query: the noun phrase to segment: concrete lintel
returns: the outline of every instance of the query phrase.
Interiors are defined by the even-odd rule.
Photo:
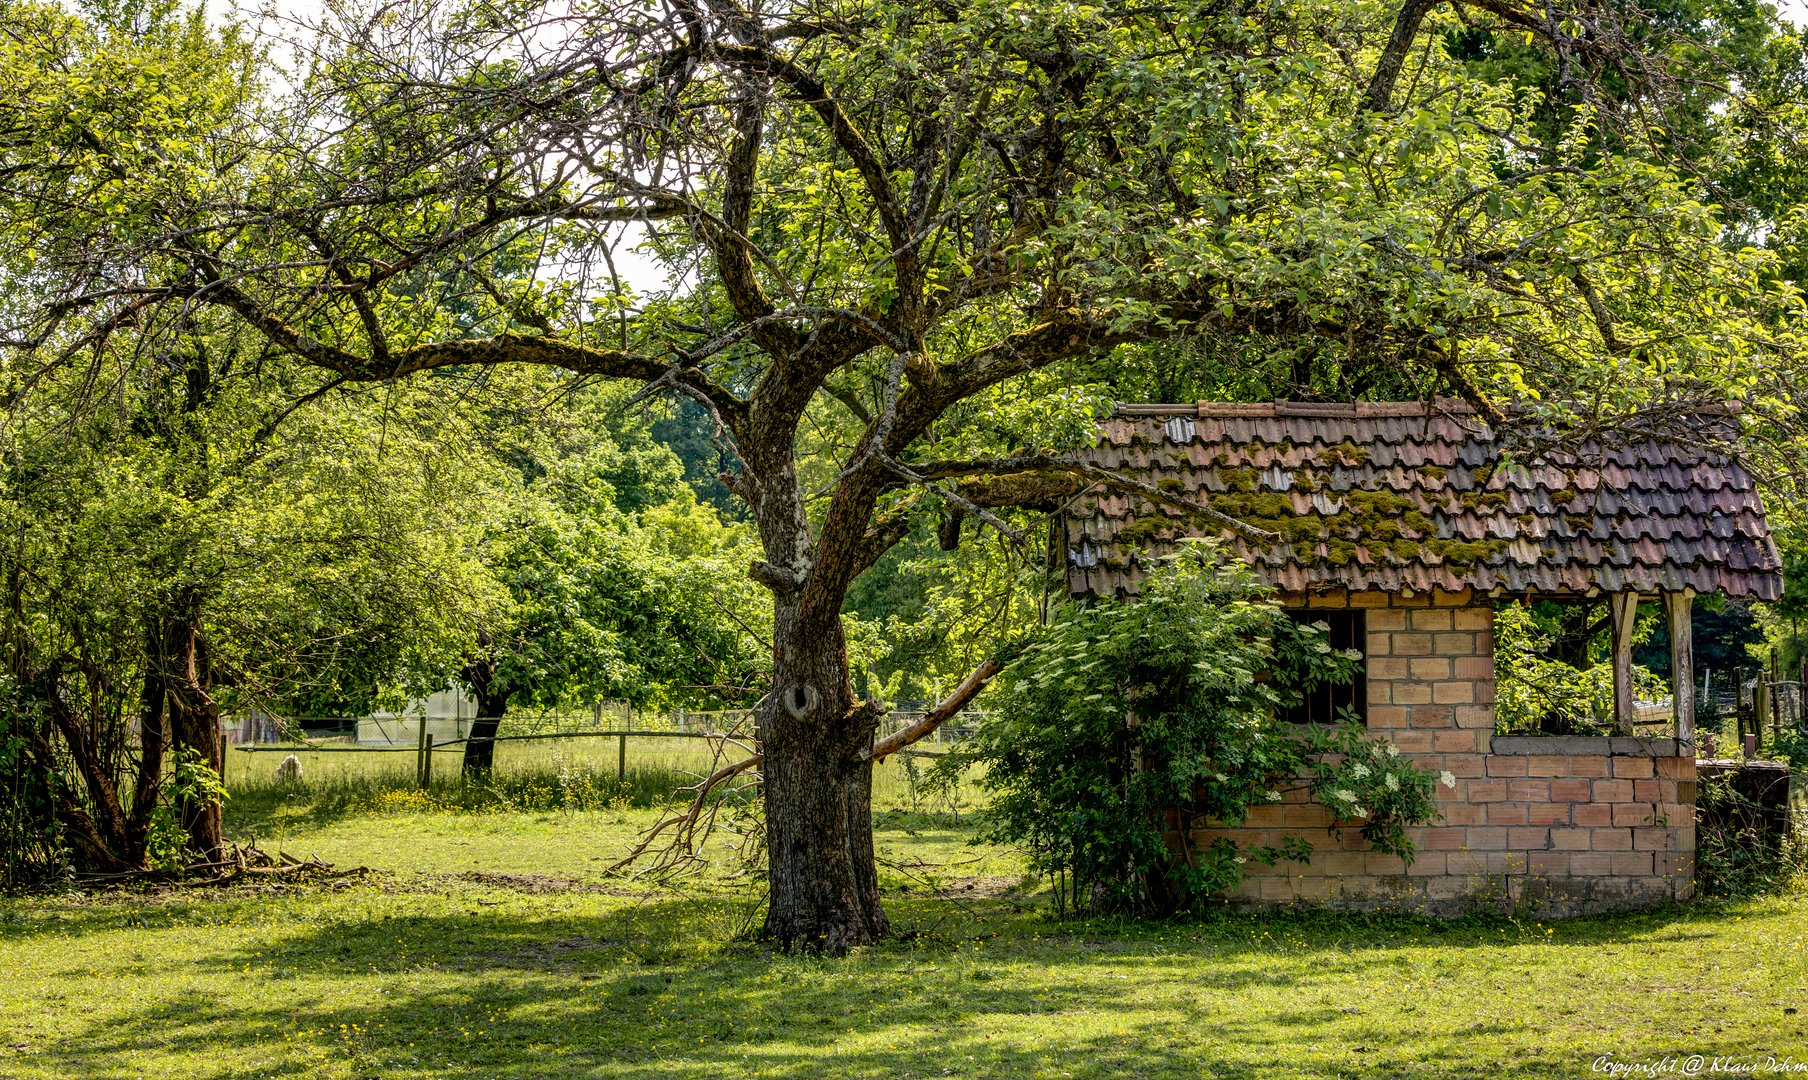
[[[1492,738],[1491,751],[1494,755],[1513,756],[1527,756],[1536,755],[1674,757],[1679,753],[1677,740],[1673,738],[1621,736],[1497,736]]]

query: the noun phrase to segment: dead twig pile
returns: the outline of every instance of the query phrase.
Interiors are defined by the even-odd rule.
[[[217,886],[233,884],[248,880],[294,880],[314,878],[340,878],[365,873],[367,868],[359,867],[341,871],[312,853],[304,860],[279,849],[274,855],[261,849],[254,842],[246,845],[232,845],[219,860],[198,860],[178,870],[158,869],[142,869],[114,872],[73,875],[69,883],[79,886],[102,886],[147,883],[194,886]]]

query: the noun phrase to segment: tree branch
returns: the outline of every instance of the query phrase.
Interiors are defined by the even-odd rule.
[[[894,249],[903,249],[898,256],[900,293],[906,286],[905,264],[915,267],[911,235],[904,214],[897,204],[888,173],[875,150],[822,82],[792,61],[759,46],[718,44],[711,46],[710,52],[725,63],[766,74],[786,85],[795,98],[815,111],[840,149],[846,153],[860,174]]]
[[[780,358],[792,354],[801,344],[803,336],[791,327],[771,319],[775,309],[754,271],[753,242],[749,237],[760,146],[764,128],[761,97],[750,87],[742,91],[742,99],[734,105],[734,139],[727,158],[724,179],[722,220],[719,225],[704,215],[696,218],[699,229],[714,254],[723,288],[744,324],[767,353]]]
[[[996,660],[987,659],[963,680],[950,695],[937,704],[916,722],[885,738],[877,741],[865,756],[876,762],[926,737],[966,707],[970,702],[1003,669]]]
[[[323,342],[294,327],[233,284],[217,281],[203,285],[177,287],[171,293],[223,306],[235,312],[275,344],[350,381],[383,381],[422,371],[454,366],[517,363],[560,367],[578,374],[639,380],[648,383],[666,381],[681,384],[684,390],[709,400],[733,429],[745,412],[745,402],[716,383],[697,367],[672,364],[662,358],[619,350],[598,349],[557,338],[504,333],[492,337],[428,343],[390,353],[386,364]]]
[[[1271,544],[1280,539],[1277,534],[1255,527],[1214,509],[1153,485],[1089,462],[1046,455],[934,462],[912,467],[917,474],[926,479],[945,479],[963,476],[996,476],[1027,473],[1064,474],[1133,492],[1155,502],[1230,530],[1254,543]]]
[[[1436,6],[1437,0],[1407,0],[1400,8],[1390,39],[1377,63],[1365,95],[1367,108],[1373,112],[1384,113],[1390,110],[1393,91],[1406,58],[1412,47],[1423,18]]]

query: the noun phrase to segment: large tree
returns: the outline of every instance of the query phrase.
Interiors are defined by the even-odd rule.
[[[1010,526],[987,510],[1127,480],[1079,470],[1058,455],[1071,424],[1027,442],[991,421],[1028,379],[1073,382],[1117,346],[1157,382],[1176,365],[1211,373],[1171,383],[1347,397],[1457,393],[1497,420],[1502,399],[1578,401],[1581,420],[1684,415],[1698,399],[1740,396],[1785,419],[1796,358],[1795,298],[1765,254],[1724,243],[1728,216],[1705,196],[1700,164],[1716,148],[1694,128],[1679,145],[1670,98],[1717,79],[1711,41],[1686,49],[1623,3],[1456,0],[1023,4],[1014,0],[822,0],[766,7],[725,0],[344,4],[300,50],[293,93],[248,120],[243,149],[176,174],[155,145],[75,112],[52,115],[17,78],[0,92],[9,116],[0,162],[9,258],[49,289],[4,332],[19,353],[47,365],[127,324],[152,341],[199,307],[224,311],[335,383],[391,380],[432,369],[523,363],[640,382],[704,408],[765,553],[748,571],[773,598],[772,677],[757,711],[770,853],[770,937],[837,949],[885,934],[868,812],[878,706],[855,697],[841,618],[851,584],[927,515]],[[1549,56],[1563,109],[1510,82],[1478,79],[1451,50],[1475,27],[1526,41]],[[831,466],[799,462],[806,419],[829,413],[847,434]],[[17,67],[55,85],[70,64],[34,63],[44,35],[12,30]],[[669,274],[662,289],[622,281],[624,243]],[[54,17],[13,3],[9,28]]]

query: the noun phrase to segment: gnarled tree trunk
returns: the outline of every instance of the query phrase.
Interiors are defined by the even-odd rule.
[[[840,619],[807,620],[781,599],[775,619],[775,667],[773,689],[757,708],[757,725],[762,750],[771,900],[763,932],[779,944],[838,952],[882,938],[889,931],[879,894],[871,830],[872,762],[868,756],[880,711],[855,701]]]

